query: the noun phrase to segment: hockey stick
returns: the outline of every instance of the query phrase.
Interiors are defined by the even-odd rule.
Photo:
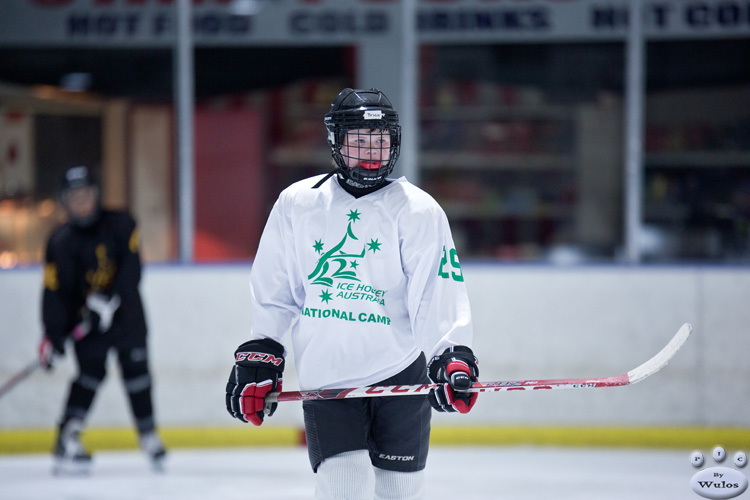
[[[0,398],[8,392],[19,383],[25,379],[33,373],[42,366],[38,359],[33,361],[33,362],[28,364],[24,369],[14,375],[0,387]]]
[[[692,327],[686,322],[663,349],[646,362],[622,375],[598,378],[503,381],[485,382],[476,382],[465,392],[491,392],[529,390],[566,389],[615,387],[635,384],[654,374],[666,365],[685,342],[691,333]],[[423,384],[417,385],[379,386],[339,389],[328,389],[308,391],[297,391],[270,393],[266,398],[266,404],[287,401],[302,401],[391,396],[427,395],[431,389],[437,388],[440,384]]]
[[[14,387],[33,373],[39,368],[43,366],[42,362],[38,359],[36,359],[30,363],[23,369],[14,375],[0,387],[0,398],[2,397]],[[85,321],[75,326],[71,333],[72,337],[75,343],[85,337],[89,332],[89,324]]]

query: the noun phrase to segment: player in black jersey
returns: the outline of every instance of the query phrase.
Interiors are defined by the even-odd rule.
[[[72,383],[59,426],[59,431],[54,451],[56,472],[86,472],[92,458],[81,444],[79,436],[96,393],[105,376],[107,354],[113,348],[116,352],[142,449],[146,452],[157,470],[161,467],[166,452],[156,431],[151,395],[152,381],[148,366],[147,329],[139,288],[141,265],[138,249],[138,233],[135,221],[127,212],[101,209],[98,187],[86,167],[78,166],[68,170],[64,176],[60,199],[68,214],[68,221],[53,232],[48,241],[45,259],[42,307],[44,334],[39,350],[40,362],[50,368],[55,354],[64,354],[67,339],[72,337],[79,373]]]

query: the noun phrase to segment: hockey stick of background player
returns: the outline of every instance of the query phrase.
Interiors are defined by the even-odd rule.
[[[466,392],[492,392],[526,390],[568,389],[614,387],[634,384],[652,375],[665,366],[685,342],[692,332],[691,324],[685,323],[662,350],[646,362],[624,374],[611,377],[566,379],[475,382]],[[369,397],[423,395],[427,395],[431,389],[437,388],[439,384],[424,384],[420,385],[379,386],[339,389],[329,389],[310,391],[294,391],[269,394],[266,398],[267,405],[275,402],[309,400],[322,400]]]
[[[0,398],[8,392],[19,383],[25,379],[42,366],[42,365],[38,359],[35,359],[32,363],[28,364],[24,369],[14,375],[0,387]]]
[[[42,367],[43,363],[37,358],[20,371],[15,374],[0,387],[0,398],[1,398],[14,387],[33,373],[38,369]],[[88,323],[84,321],[75,327],[72,332],[73,341],[78,341],[87,335],[89,331]]]

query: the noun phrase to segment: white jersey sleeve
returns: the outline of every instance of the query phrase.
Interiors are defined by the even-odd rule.
[[[470,307],[463,274],[452,237],[447,217],[441,207],[430,198],[424,206],[410,214],[403,232],[402,255],[404,271],[409,278],[408,305],[413,331],[421,348],[429,358],[454,345],[471,346],[473,333]]]
[[[281,196],[274,205],[265,226],[253,264],[250,278],[251,306],[253,317],[252,338],[269,338],[283,344],[284,338],[292,325],[297,320],[304,298],[304,288],[293,270],[296,269],[291,225],[284,209],[284,200]]]

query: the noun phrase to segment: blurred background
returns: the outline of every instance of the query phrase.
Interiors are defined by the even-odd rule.
[[[692,447],[719,442],[750,448],[749,352],[750,246],[750,3],[746,0],[557,0],[195,0],[2,0],[0,7],[0,370],[3,381],[31,361],[40,335],[41,260],[47,235],[64,217],[55,195],[62,171],[79,163],[92,167],[101,180],[104,205],[131,210],[140,223],[145,271],[142,285],[150,326],[157,415],[169,445],[247,443],[270,432],[301,428],[301,409],[280,410],[263,429],[199,438],[207,428],[239,429],[224,411],[223,388],[234,348],[247,337],[250,322],[248,276],[263,224],[279,192],[293,181],[331,169],[323,119],[333,97],[344,87],[378,87],[390,97],[400,114],[405,142],[396,171],[432,194],[448,215],[469,288],[483,379],[607,376],[625,372],[656,353],[686,321],[696,332],[670,366],[653,379],[632,388],[538,394],[485,395],[467,419],[436,417],[434,440],[455,443],[561,443]],[[68,358],[51,378],[38,373],[0,402],[0,427],[7,450],[44,450],[74,367]],[[91,415],[93,428],[127,428],[130,419],[118,384],[109,381]],[[191,20],[189,38],[176,37],[178,9],[187,10]],[[14,439],[24,429],[42,429],[41,438]],[[292,366],[284,387],[296,387]],[[298,440],[276,434],[277,442]],[[118,446],[111,437],[101,446]]]
[[[194,228],[195,261],[251,260],[263,222],[280,190],[297,179],[326,170],[330,163],[322,120],[333,96],[343,87],[381,87],[407,119],[406,140],[416,140],[415,154],[397,167],[441,201],[451,221],[463,260],[542,262],[563,258],[589,262],[628,261],[625,224],[628,189],[639,190],[639,261],[750,263],[750,16],[746,2],[643,2],[643,55],[636,81],[642,88],[627,89],[628,2],[604,1],[414,2],[412,38],[405,31],[402,2],[390,1],[215,0],[194,2]],[[3,2],[0,23],[0,267],[11,268],[39,262],[45,237],[60,217],[54,198],[60,173],[69,165],[88,164],[99,171],[106,204],[129,208],[139,217],[144,235],[144,257],[147,262],[167,262],[179,259],[175,101],[174,12],[178,2],[136,1],[10,0]],[[625,167],[627,138],[642,141],[640,186],[628,187]],[[642,93],[643,115],[634,132],[626,129],[627,91]]]

